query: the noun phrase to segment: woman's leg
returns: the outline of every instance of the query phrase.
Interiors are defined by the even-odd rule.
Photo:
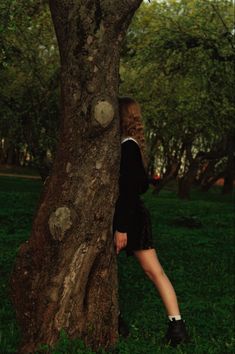
[[[149,249],[143,250],[134,251],[134,255],[135,255],[146,274],[152,281],[157,289],[165,306],[166,310],[168,316],[179,315],[180,312],[175,291],[170,281],[164,271],[158,259],[155,249]]]

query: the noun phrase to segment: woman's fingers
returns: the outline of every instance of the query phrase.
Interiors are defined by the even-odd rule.
[[[118,255],[120,251],[123,247],[121,243],[117,243],[116,248],[116,252]]]
[[[114,240],[116,247],[116,253],[119,254],[120,250],[125,247],[126,247],[127,243],[127,233],[123,233],[116,231],[115,234]]]
[[[122,243],[118,245],[117,249],[117,253],[119,253],[121,249],[125,247],[126,245],[126,243]]]

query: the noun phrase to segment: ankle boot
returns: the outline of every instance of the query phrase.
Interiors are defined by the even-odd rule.
[[[185,343],[190,341],[190,337],[188,333],[186,328],[185,323],[182,319],[178,320],[174,320],[173,318],[173,321],[169,321],[168,329],[166,334],[164,338],[164,342],[167,344],[169,344],[173,347],[177,347],[176,346],[181,343]]]

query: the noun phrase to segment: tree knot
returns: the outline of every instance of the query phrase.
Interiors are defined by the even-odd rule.
[[[53,238],[60,241],[64,238],[66,231],[69,230],[72,225],[71,210],[67,207],[59,207],[51,214],[48,222],[49,226],[50,232]]]
[[[97,122],[104,128],[108,126],[113,119],[114,117],[114,109],[111,103],[106,100],[100,100],[96,102],[94,109],[94,117]]]

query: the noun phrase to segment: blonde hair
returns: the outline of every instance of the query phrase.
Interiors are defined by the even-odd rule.
[[[121,97],[118,99],[119,103],[119,109],[120,123],[121,137],[133,137],[138,143],[140,147],[143,162],[146,169],[147,169],[147,164],[148,162],[146,150],[146,143],[144,133],[144,126],[141,119],[141,111],[139,103],[133,99],[129,97]]]

